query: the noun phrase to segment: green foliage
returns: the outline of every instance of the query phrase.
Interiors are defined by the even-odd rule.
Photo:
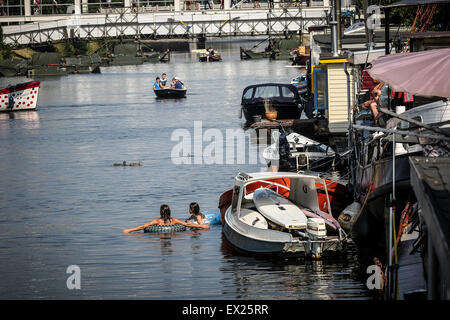
[[[6,44],[3,42],[3,38],[2,29],[0,26],[0,60],[6,59],[10,59],[12,56],[12,49],[11,45]]]
[[[408,7],[394,8],[390,9],[390,16],[392,24],[410,27],[413,25],[416,14],[419,6],[406,6]],[[427,31],[446,31],[450,30],[450,4],[439,4],[433,17],[432,23],[428,26]],[[400,1],[386,0],[368,0],[368,6],[373,5],[384,6]],[[354,4],[356,8],[359,12],[363,13],[363,0],[355,0]]]

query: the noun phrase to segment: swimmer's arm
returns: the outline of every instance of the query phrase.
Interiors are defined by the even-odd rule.
[[[195,227],[204,229],[209,231],[210,227],[209,225],[204,223],[202,218],[201,216],[197,216],[197,219],[198,225]]]
[[[152,225],[158,224],[157,223],[157,221],[155,220],[152,221],[146,224],[139,226],[135,228],[129,229],[124,229],[123,232],[125,234],[129,234],[133,232],[142,230]]]
[[[180,224],[187,227],[192,227],[196,228],[201,227],[198,224],[189,222],[184,222],[178,219],[174,218],[172,218],[173,222],[176,223]]]

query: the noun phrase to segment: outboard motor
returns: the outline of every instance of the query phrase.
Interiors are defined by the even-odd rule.
[[[290,171],[294,168],[291,162],[291,157],[290,146],[285,133],[282,129],[281,132],[279,139],[279,165],[280,171]]]
[[[311,246],[311,254],[313,259],[317,259],[321,258],[322,254],[322,248],[323,244],[318,242],[314,242],[317,241],[326,240],[327,233],[326,232],[326,227],[324,219],[320,218],[308,218],[307,223],[307,228],[306,230],[310,240],[312,241]]]

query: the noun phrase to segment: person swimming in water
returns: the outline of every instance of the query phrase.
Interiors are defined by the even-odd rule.
[[[190,222],[192,220],[196,222],[196,227],[199,228],[199,227],[208,231],[211,227],[202,220],[206,218],[206,216],[200,212],[200,208],[198,204],[199,203],[193,202],[189,204],[189,212],[191,215],[187,220],[186,218],[186,222]]]
[[[176,218],[172,218],[170,217],[171,213],[170,208],[168,205],[164,204],[160,206],[160,218],[153,219],[152,221],[146,224],[139,226],[135,228],[128,229],[124,229],[123,232],[125,234],[129,234],[133,232],[142,230],[150,226],[155,225],[171,225],[180,224],[187,227],[196,228],[203,228],[203,227],[197,224],[189,222],[184,222]]]

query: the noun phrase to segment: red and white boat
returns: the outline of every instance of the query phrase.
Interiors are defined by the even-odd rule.
[[[37,106],[37,103],[40,85],[40,81],[33,81],[31,82],[23,83],[6,87],[0,89],[0,112],[20,111],[27,110],[35,110]]]

